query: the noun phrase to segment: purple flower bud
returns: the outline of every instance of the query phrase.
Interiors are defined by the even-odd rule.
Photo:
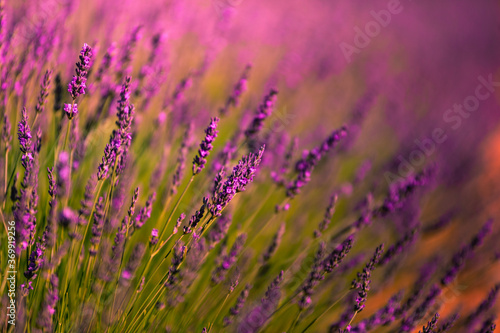
[[[177,276],[179,273],[179,268],[184,259],[186,248],[182,243],[183,242],[179,242],[174,248],[172,261],[170,262],[172,263],[170,268],[165,282],[164,285],[167,289],[169,289],[175,285],[177,281]]]
[[[203,202],[204,201],[199,210],[198,209],[190,219],[187,226],[185,226],[183,230],[184,234],[188,234],[196,230],[197,227],[199,223],[205,214],[206,206],[206,202],[209,198],[204,198]]]
[[[257,154],[250,153],[249,155],[242,157],[238,164],[234,167],[232,172],[224,182],[222,182],[222,177],[223,173],[221,172],[216,179],[211,200],[210,198],[209,210],[212,216],[220,216],[222,211],[229,203],[236,193],[243,192],[248,184],[252,182],[258,167],[262,159],[262,156],[264,152],[264,147],[262,147]]]
[[[98,180],[102,180],[110,176],[110,172],[114,166],[117,156],[120,150],[121,142],[120,136],[115,131],[110,138],[110,142],[106,146],[104,150],[104,155],[101,162],[98,167],[98,171],[97,176]]]
[[[22,296],[23,297],[27,297],[29,294],[30,290],[32,290],[34,289],[32,285],[32,282],[34,281],[29,281],[27,284],[23,283],[20,287],[20,293]]]
[[[128,285],[133,278],[136,271],[141,261],[145,251],[145,246],[141,243],[137,243],[134,248],[126,265],[125,269],[124,269],[120,278],[120,283],[123,285]]]
[[[59,223],[64,227],[69,227],[73,226],[77,223],[78,219],[78,215],[70,208],[69,207],[65,207],[61,212],[59,216]]]
[[[237,237],[229,253],[223,256],[221,264],[214,270],[212,277],[212,282],[217,284],[223,281],[228,270],[236,263],[237,257],[240,253],[246,240],[246,234],[242,234]]]
[[[303,158],[298,161],[295,166],[295,170],[297,174],[295,179],[287,185],[287,196],[292,197],[296,196],[300,191],[302,187],[310,181],[311,172],[322,158],[327,153],[336,146],[341,139],[347,136],[347,128],[344,126],[332,133],[320,146],[313,149],[309,152],[305,151]]]
[[[140,210],[135,219],[135,221],[134,225],[136,229],[140,229],[151,216],[152,208],[152,206],[156,198],[156,194],[154,191],[153,194],[151,194],[146,202],[145,206]]]
[[[95,80],[96,82],[100,82],[102,79],[105,72],[109,70],[110,66],[111,67],[116,55],[116,43],[112,43],[107,50],[104,56],[100,66],[97,72]]]
[[[222,116],[226,115],[228,111],[231,106],[236,107],[239,105],[240,99],[242,94],[247,90],[248,86],[247,82],[251,68],[251,65],[247,65],[244,70],[235,86],[234,86],[233,90],[231,94],[227,100],[225,105],[219,111],[220,115]]]
[[[283,280],[283,271],[281,271],[279,275],[272,281],[267,290],[259,305],[253,308],[240,323],[238,326],[238,332],[257,332],[263,327],[266,322],[272,315],[279,303],[281,296],[280,286]]]
[[[400,332],[409,332],[413,330],[418,323],[425,315],[429,309],[435,302],[437,298],[441,293],[441,289],[437,285],[433,285],[426,297],[419,306],[415,309],[411,315],[403,319],[400,328]]]
[[[158,229],[153,228],[151,232],[150,242],[150,246],[153,246],[157,244],[158,242]]]
[[[45,73],[41,86],[40,93],[38,97],[38,101],[35,110],[38,114],[42,113],[45,107],[45,103],[47,98],[49,94],[48,91],[50,87],[51,76],[52,72],[51,70],[47,70]]]
[[[421,329],[423,330],[418,332],[420,333],[432,333],[436,332],[433,330],[436,328],[439,315],[437,312],[433,317],[428,323],[428,324]]]
[[[227,233],[232,220],[231,216],[223,215],[217,219],[213,226],[209,231],[206,237],[210,249],[214,247],[225,237]]]
[[[316,238],[321,236],[321,233],[327,229],[329,224],[330,224],[332,218],[335,210],[335,206],[338,199],[338,198],[337,194],[333,194],[330,198],[330,202],[325,211],[324,217],[322,221],[319,225],[318,230],[315,230],[314,235]]]
[[[125,135],[129,130],[133,119],[134,113],[134,106],[130,102],[130,87],[131,77],[127,76],[122,86],[120,93],[120,98],[117,104],[117,115],[118,119],[116,123],[118,126],[122,135],[123,139]]]
[[[282,236],[285,232],[285,223],[282,223],[274,236],[272,241],[271,243],[265,252],[262,258],[263,264],[266,264],[277,249],[281,241]]]
[[[256,139],[256,135],[262,130],[265,119],[269,117],[273,110],[275,102],[277,97],[278,91],[272,88],[269,93],[265,96],[263,101],[261,105],[257,109],[254,117],[252,121],[248,127],[245,132],[245,137],[249,143]]]
[[[64,109],[63,109],[68,118],[69,119],[73,119],[78,113],[78,107],[76,103],[72,103],[74,104],[64,104]]]
[[[399,292],[391,297],[386,305],[371,316],[361,321],[356,326],[352,327],[351,332],[359,333],[371,331],[378,327],[388,325],[396,320],[395,313],[403,296],[403,292]]]
[[[451,328],[453,327],[456,322],[458,318],[458,313],[453,313],[445,319],[443,324],[434,332],[438,333],[442,333],[446,332]]]
[[[465,264],[465,260],[470,256],[477,247],[481,245],[485,237],[490,233],[493,221],[489,220],[482,228],[477,235],[475,235],[469,243],[462,247],[459,251],[455,253],[450,264],[441,280],[441,284],[445,286],[452,282],[462,268]]]
[[[210,153],[213,147],[212,144],[216,137],[218,133],[217,128],[217,124],[220,118],[215,117],[211,119],[210,124],[205,131],[206,134],[204,139],[201,143],[199,148],[198,153],[193,160],[193,165],[192,169],[193,171],[193,175],[199,174],[203,169],[206,163],[206,159]]]
[[[42,265],[44,260],[43,258],[44,254],[45,248],[41,243],[37,242],[36,245],[35,249],[33,249],[28,259],[28,265],[27,269],[24,273],[24,276],[28,279],[32,279],[32,278],[36,277],[36,273]]]
[[[384,265],[390,261],[398,254],[402,252],[407,248],[415,241],[415,236],[417,231],[418,230],[414,229],[407,233],[399,240],[386,251],[382,257],[379,262],[379,265]]]
[[[26,166],[33,157],[32,154],[33,153],[32,148],[31,138],[32,138],[30,127],[28,123],[28,117],[27,113],[26,108],[23,108],[21,121],[19,122],[18,129],[18,136],[20,147],[20,149],[23,154],[22,160],[23,162],[23,167],[26,168]]]
[[[89,251],[91,256],[97,255],[97,249],[101,240],[102,230],[104,223],[104,197],[99,197],[98,201],[95,207],[94,220],[92,227],[92,233],[91,242],[92,246]]]
[[[370,288],[371,277],[371,273],[379,261],[383,251],[383,244],[378,247],[377,248],[372,258],[367,264],[361,273],[358,274],[358,279],[353,281],[351,288],[355,288],[358,289],[358,295],[355,302],[354,309],[355,312],[361,312],[364,308],[367,297],[367,293]]]
[[[90,66],[91,59],[93,55],[91,47],[85,43],[80,53],[79,60],[76,64],[75,74],[72,80],[68,86],[68,90],[74,102],[79,95],[85,94],[85,92],[87,77]]]

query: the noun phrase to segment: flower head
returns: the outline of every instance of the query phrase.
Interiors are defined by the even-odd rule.
[[[77,103],[72,103],[74,104],[64,104],[64,108],[63,109],[68,118],[69,119],[73,119],[78,113],[78,107]]]

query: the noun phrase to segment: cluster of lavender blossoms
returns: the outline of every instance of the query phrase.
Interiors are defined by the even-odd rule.
[[[329,115],[331,99],[320,97],[333,71],[308,38],[304,54],[264,50],[263,61],[224,55],[235,46],[222,40],[236,38],[246,45],[245,34],[232,34],[230,20],[237,6],[225,3],[215,22],[180,19],[194,10],[187,2],[156,6],[158,1],[136,4],[131,16],[128,5],[115,2],[77,6],[71,1],[60,3],[31,24],[23,17],[38,9],[29,2],[0,2],[0,192],[0,248],[0,304],[4,310],[15,304],[15,328],[4,313],[0,318],[1,332],[357,332],[465,332],[494,332],[499,311],[499,229],[492,209],[482,202],[483,189],[452,167],[452,157],[432,153],[401,175],[398,159],[413,148],[403,140],[379,141],[389,136],[386,119],[375,106],[387,102],[391,122],[398,104],[377,90],[341,92],[346,99]],[[10,296],[10,274],[16,274],[16,297]],[[455,163],[463,169],[472,168],[469,160]],[[384,175],[397,173],[397,180],[385,182]],[[95,14],[92,26],[88,27],[83,18]],[[280,32],[267,31],[263,34],[280,38]],[[317,60],[314,66],[303,68],[312,58]],[[427,140],[417,142],[430,150]],[[218,36],[206,38],[207,30]],[[377,126],[364,122],[368,116]]]

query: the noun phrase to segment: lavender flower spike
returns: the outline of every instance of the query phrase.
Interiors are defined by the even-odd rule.
[[[43,328],[47,331],[52,331],[52,317],[55,313],[56,309],[55,309],[58,299],[59,299],[58,294],[59,281],[56,274],[52,274],[50,278],[50,289],[46,293],[45,298],[41,312],[38,317],[37,322],[38,325]]]
[[[176,222],[176,224],[173,229],[172,234],[173,235],[177,233],[182,223],[186,216],[184,213],[181,213],[179,217]]]
[[[221,215],[222,211],[229,203],[236,193],[244,191],[247,185],[252,182],[256,171],[260,164],[265,147],[264,146],[260,149],[258,154],[251,153],[240,160],[238,164],[234,167],[232,172],[224,182],[222,182],[222,173],[216,179],[212,197],[209,205],[209,210],[212,215],[217,217]]]
[[[486,299],[483,300],[480,304],[465,320],[466,323],[468,327],[471,327],[482,314],[485,313],[492,308],[496,300],[498,294],[500,290],[500,283],[497,283],[489,293]]]
[[[246,129],[245,134],[246,137],[249,142],[255,139],[255,136],[262,130],[264,121],[267,118],[271,115],[274,105],[276,101],[276,97],[278,93],[278,91],[272,88],[269,93],[264,98],[263,102],[258,108],[254,117],[254,118],[248,128]]]
[[[89,251],[91,256],[97,255],[97,249],[101,240],[102,230],[104,223],[104,197],[99,197],[98,201],[95,208],[94,218],[94,222],[92,226],[92,234],[91,241],[92,247]]]
[[[268,287],[264,297],[261,300],[261,304],[253,308],[241,322],[238,327],[238,332],[252,333],[257,332],[263,327],[266,322],[272,315],[278,304],[280,300],[281,296],[280,286],[283,280],[283,271],[281,271],[279,275],[274,279]]]
[[[177,281],[177,276],[180,272],[179,267],[182,262],[183,262],[185,254],[186,248],[186,246],[181,243],[180,243],[174,247],[174,252],[172,260],[172,263],[170,268],[165,282],[164,285],[167,289],[169,289],[174,286]]]
[[[212,144],[216,137],[218,133],[217,129],[217,125],[219,118],[215,117],[211,119],[210,124],[205,131],[206,135],[204,139],[201,143],[199,148],[198,153],[193,160],[193,168],[192,166],[193,175],[199,174],[203,169],[206,163],[206,158],[210,153],[213,147]]]
[[[154,229],[156,228],[152,229],[151,234],[150,242],[150,246],[153,246],[157,244],[158,242],[158,229]]]
[[[44,260],[43,257],[45,249],[44,245],[40,243],[37,242],[35,247],[29,257],[27,270],[24,272],[24,276],[28,279],[31,279],[37,276],[36,272],[37,272],[42,265]]]
[[[74,75],[72,80],[68,86],[68,90],[74,102],[78,96],[85,94],[86,82],[92,56],[93,56],[92,49],[89,45],[85,43],[80,53],[79,59],[80,61],[76,63],[75,75]]]
[[[298,303],[299,307],[303,309],[307,308],[311,302],[311,296],[313,292],[313,289],[324,277],[322,270],[322,261],[326,250],[326,246],[324,242],[321,242],[315,255],[314,262],[308,277],[304,282],[302,286],[301,291],[302,296]]]
[[[437,312],[433,317],[428,323],[427,325],[423,327],[421,331],[418,332],[420,333],[433,333],[436,327],[439,316],[439,315]]]
[[[138,243],[134,248],[125,268],[120,277],[120,283],[123,285],[128,285],[130,280],[133,279],[135,272],[140,264],[145,251],[145,247],[143,243]]]
[[[262,258],[262,260],[264,264],[268,262],[271,257],[275,252],[277,248],[281,242],[282,237],[285,232],[285,223],[282,223],[274,236],[272,241],[270,245],[267,249]]]
[[[339,129],[334,131],[330,136],[326,138],[320,146],[315,148],[310,151],[304,151],[303,157],[295,164],[295,170],[297,174],[295,179],[287,185],[287,196],[292,198],[298,194],[303,186],[310,181],[311,173],[315,167],[323,157],[327,153],[336,146],[341,139],[347,136],[347,128],[344,126]]]
[[[474,236],[470,242],[461,248],[458,252],[454,254],[451,264],[448,268],[445,274],[441,279],[441,285],[445,286],[452,282],[462,268],[465,264],[465,260],[470,256],[477,247],[481,245],[485,237],[490,233],[492,226],[492,220],[489,220],[478,233]]]
[[[233,307],[230,308],[229,313],[223,320],[224,326],[227,326],[231,324],[236,316],[239,314],[245,303],[247,298],[248,298],[249,292],[251,285],[247,284],[244,289],[240,294],[237,299],[236,302]]]
[[[330,201],[328,206],[326,210],[325,211],[324,217],[320,224],[319,223],[318,229],[314,231],[314,236],[317,238],[321,236],[322,232],[326,230],[328,227],[335,211],[335,206],[338,199],[338,194],[334,194],[330,197]]]
[[[136,229],[140,229],[151,216],[153,204],[156,198],[156,194],[154,191],[149,197],[144,207],[140,210],[135,219],[135,223],[134,225]]]
[[[249,74],[252,66],[251,65],[247,65],[244,70],[235,86],[234,86],[233,90],[231,94],[227,100],[225,105],[219,111],[221,116],[226,114],[231,106],[237,107],[239,103],[241,96],[247,89],[247,83]]]
[[[359,289],[358,294],[354,308],[354,312],[359,312],[364,309],[367,296],[367,292],[369,291],[370,287],[371,277],[371,273],[380,259],[384,248],[383,244],[378,247],[377,248],[372,258],[367,264],[363,270],[362,273],[358,273],[358,279],[353,282],[352,287]]]
[[[411,315],[403,319],[399,331],[402,332],[411,332],[418,323],[425,315],[428,311],[430,307],[434,304],[437,298],[441,293],[441,289],[437,285],[433,285],[430,290],[425,299],[421,303],[413,312]]]
[[[233,266],[237,259],[237,257],[241,251],[246,240],[246,234],[241,234],[243,235],[238,236],[233,245],[229,253],[222,258],[222,262],[215,270],[212,277],[212,282],[217,284],[223,281],[225,277],[226,272]]]

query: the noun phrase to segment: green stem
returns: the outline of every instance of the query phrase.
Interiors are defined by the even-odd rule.
[[[182,193],[178,199],[169,216],[166,222],[163,227],[158,239],[161,240],[167,228],[169,223],[183,198],[194,179],[195,175],[194,176],[193,174],[188,183],[185,187]],[[155,253],[156,247],[160,246],[160,250],[165,244],[165,242],[161,242],[161,246],[160,243],[153,249],[153,253],[154,251]]]

